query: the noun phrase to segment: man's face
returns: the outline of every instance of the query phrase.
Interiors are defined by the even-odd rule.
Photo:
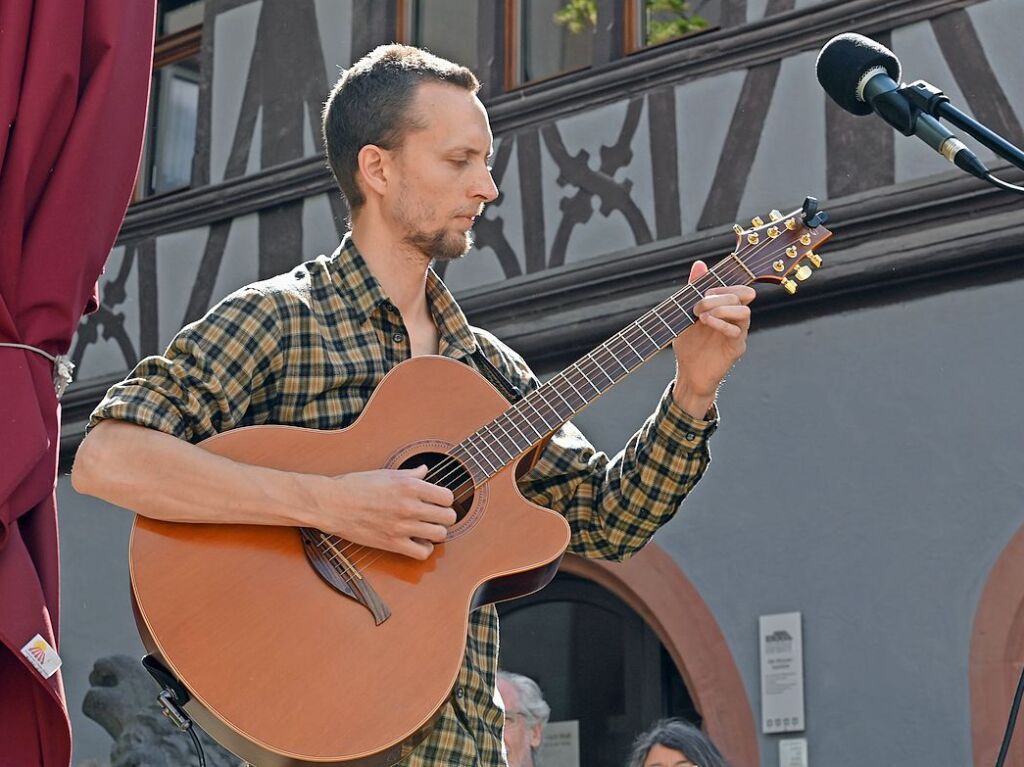
[[[389,153],[395,181],[384,198],[384,213],[400,233],[404,241],[429,257],[440,260],[455,259],[465,254],[473,244],[471,227],[486,203],[497,198],[497,191],[489,170],[489,160],[492,149],[492,136],[485,108],[475,95],[459,87],[441,83],[427,82],[418,86],[410,108],[411,116],[423,128],[407,130],[401,147]]]
[[[509,767],[534,767],[531,750],[540,746],[543,729],[541,723],[534,723],[523,711],[518,693],[515,687],[500,679],[498,680],[498,688],[505,705],[506,719],[503,733],[507,754]]]

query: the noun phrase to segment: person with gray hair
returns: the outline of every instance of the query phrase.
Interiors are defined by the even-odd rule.
[[[657,722],[649,729],[637,737],[626,767],[730,767],[712,741],[697,727],[681,719],[664,719]]]
[[[503,736],[507,755],[508,767],[539,767],[538,754],[542,740],[543,730],[550,716],[550,708],[544,699],[539,685],[532,679],[523,675],[500,670],[497,675],[497,687],[505,706],[505,721]]]

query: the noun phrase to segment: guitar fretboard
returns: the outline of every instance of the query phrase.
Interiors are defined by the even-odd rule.
[[[723,260],[693,284],[688,284],[509,408],[500,416],[478,430],[452,450],[452,455],[463,461],[478,482],[494,475],[588,406],[599,397],[670,344],[674,338],[695,322],[694,308],[710,287],[752,283],[752,276],[738,259],[730,257]]]

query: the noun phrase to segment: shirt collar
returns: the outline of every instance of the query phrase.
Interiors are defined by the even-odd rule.
[[[360,323],[364,323],[389,300],[387,296],[356,247],[350,233],[347,233],[331,258],[334,284],[346,299],[356,314]],[[454,356],[449,349],[453,348],[464,355],[472,354],[477,348],[476,339],[464,314],[446,285],[432,269],[428,269],[426,277],[426,298],[440,335],[440,354],[447,356]]]

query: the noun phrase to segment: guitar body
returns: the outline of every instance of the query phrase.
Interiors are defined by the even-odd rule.
[[[446,539],[425,562],[360,546],[348,552],[348,560],[388,612],[383,621],[361,602],[334,589],[311,565],[298,528],[241,525],[181,524],[136,517],[130,547],[130,569],[136,618],[144,643],[188,689],[192,697],[185,710],[206,731],[238,755],[262,767],[305,765],[390,765],[403,757],[426,735],[450,695],[462,663],[470,611],[482,604],[534,592],[553,577],[570,535],[563,517],[526,501],[517,490],[515,462],[478,487]],[[201,443],[202,448],[241,462],[290,471],[328,475],[418,465],[417,456],[442,454],[506,410],[509,404],[487,381],[466,365],[443,357],[417,357],[400,364],[384,378],[358,420],[344,430],[322,431],[286,426],[260,426],[235,429]]]

